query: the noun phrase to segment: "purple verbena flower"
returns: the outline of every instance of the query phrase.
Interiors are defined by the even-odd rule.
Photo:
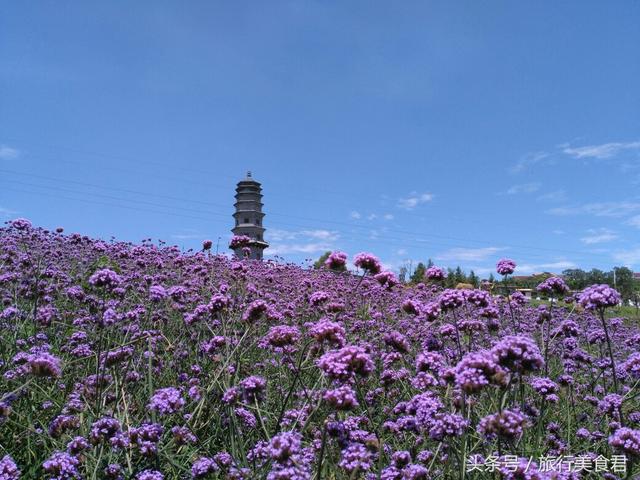
[[[436,266],[432,266],[428,268],[427,267],[425,274],[426,278],[430,279],[431,280],[443,280],[447,276],[446,272],[443,268]]]
[[[636,430],[624,427],[618,429],[608,438],[609,445],[615,449],[622,452],[627,455],[636,458],[640,457],[640,430]]]
[[[330,254],[325,261],[325,266],[330,269],[338,271],[346,269],[347,257],[346,253],[339,251],[335,251],[330,253]]]
[[[370,253],[363,252],[358,254],[354,258],[354,265],[359,268],[372,275],[374,275],[380,272],[382,268],[380,261],[377,257]]]
[[[106,268],[96,271],[89,279],[89,284],[95,287],[102,287],[109,290],[112,290],[120,286],[123,282],[122,278],[118,274],[112,270]]]
[[[80,462],[77,458],[65,452],[56,451],[42,464],[43,468],[46,473],[50,475],[52,479],[59,480],[69,480],[82,478],[77,468]]]
[[[18,480],[20,477],[20,471],[17,466],[12,457],[6,454],[0,461],[0,480]]]
[[[588,310],[603,309],[607,307],[612,307],[618,305],[621,301],[621,296],[616,290],[605,284],[599,284],[587,287],[579,294],[578,301],[584,308]]]
[[[524,336],[506,336],[492,347],[491,351],[497,358],[498,364],[512,371],[523,374],[535,371],[541,369],[544,365],[544,360],[537,345],[531,338]]]
[[[569,288],[563,279],[559,277],[549,277],[537,286],[538,291],[549,295],[553,294],[560,295],[565,293],[569,291]]]
[[[496,265],[496,271],[501,275],[510,275],[515,271],[516,265],[515,261],[505,258],[498,261]]]
[[[148,405],[148,408],[162,415],[169,415],[181,410],[185,403],[182,393],[179,389],[172,387],[168,387],[157,390],[152,396]]]
[[[487,416],[481,419],[477,431],[487,437],[492,437],[497,436],[505,440],[515,440],[521,437],[524,430],[529,424],[527,419],[521,412],[506,409],[498,413]]]
[[[373,369],[373,363],[369,356],[362,347],[354,346],[346,346],[341,349],[325,353],[318,361],[318,365],[329,378],[345,380],[349,378],[354,374],[358,374],[364,376],[368,375]]]

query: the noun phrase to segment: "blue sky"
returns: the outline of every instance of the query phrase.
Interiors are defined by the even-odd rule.
[[[362,250],[376,253],[390,269],[431,257],[438,264],[489,272],[499,257],[513,257],[521,265],[520,272],[629,265],[640,271],[640,22],[640,3],[635,1],[493,2],[294,2],[134,2],[4,2],[0,23],[0,217],[25,216],[38,225],[101,237],[137,241],[149,237],[191,248],[208,238],[227,246],[235,184],[249,169],[264,186],[267,235],[271,253],[299,263],[336,247],[352,255]]]

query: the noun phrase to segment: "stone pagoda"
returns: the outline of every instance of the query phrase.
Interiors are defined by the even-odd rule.
[[[235,201],[235,212],[233,216],[235,220],[235,225],[232,231],[234,235],[240,236],[242,235],[250,237],[253,240],[249,246],[250,250],[249,258],[260,260],[263,258],[263,250],[269,246],[263,237],[265,230],[263,226],[263,219],[265,215],[262,211],[262,193],[261,184],[254,179],[249,171],[244,179],[237,183]],[[245,257],[241,247],[234,249],[234,253],[239,257]]]

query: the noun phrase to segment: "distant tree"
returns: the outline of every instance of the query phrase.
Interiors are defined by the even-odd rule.
[[[633,276],[633,272],[629,268],[625,267],[614,267],[613,271],[611,272],[615,274],[615,287],[620,293],[624,301],[631,299],[634,293],[635,282]]]
[[[427,268],[431,268],[430,267],[434,266],[434,263],[431,258],[428,259]]]
[[[426,270],[426,266],[421,262],[419,262],[409,280],[413,283],[419,283],[424,281],[424,278]]]
[[[468,277],[467,276],[468,283],[472,284],[476,289],[478,287],[480,282],[479,279],[473,270],[471,270]]]
[[[406,279],[408,268],[405,266],[401,266],[399,272],[399,281],[404,284],[405,282],[406,284]]]
[[[541,283],[545,280],[553,275],[548,272],[542,273],[524,277],[525,278],[513,278],[513,282],[517,287],[522,288],[529,288],[534,289]]]
[[[495,281],[495,277],[493,273],[490,273],[488,280],[490,283],[494,283]]]
[[[634,290],[631,297],[631,301],[635,307],[636,311],[636,317],[640,318],[640,282],[636,282],[634,286]]]
[[[331,253],[331,251],[326,251],[314,264],[314,269],[319,269],[324,267],[324,263],[327,259]]]
[[[612,274],[611,276],[601,270],[593,268],[587,275],[587,285],[598,284],[612,284]]]
[[[567,269],[562,272],[562,276],[570,288],[574,290],[581,290],[585,288],[588,284],[588,273],[580,269]]]
[[[457,266],[454,273],[455,279],[455,284],[462,283],[468,283],[467,280],[466,276],[460,266]]]
[[[447,268],[447,276],[443,285],[447,288],[453,288],[455,287],[457,283],[455,277],[455,272],[451,267]]]

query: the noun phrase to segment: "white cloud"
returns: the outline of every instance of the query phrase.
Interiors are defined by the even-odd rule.
[[[541,186],[541,184],[537,182],[530,183],[523,184],[515,185],[508,189],[506,193],[509,195],[522,194],[528,194],[533,193],[539,190]]]
[[[324,230],[319,229],[315,230],[304,230],[299,232],[300,235],[309,238],[313,239],[326,240],[332,241],[333,240],[338,240],[339,236],[338,232],[334,231]]]
[[[617,261],[628,267],[640,266],[640,248],[630,249],[632,250],[619,251],[613,254],[613,258]]]
[[[563,153],[577,159],[587,158],[604,159],[612,158],[622,151],[627,150],[636,150],[640,149],[640,141],[635,141],[631,142],[614,142],[597,145],[592,145],[580,147],[571,147],[567,145],[563,145]]]
[[[296,254],[311,254],[322,253],[333,250],[333,248],[330,244],[323,242],[319,242],[315,243],[275,244],[271,245],[264,253],[271,256],[277,255]]]
[[[436,256],[436,259],[442,261],[455,261],[459,262],[466,261],[481,261],[485,260],[498,252],[505,250],[505,248],[497,247],[485,247],[483,248],[453,248],[442,253]]]
[[[553,208],[546,212],[555,215],[573,215],[584,214],[605,217],[621,217],[635,212],[640,210],[640,203],[636,202],[623,201],[621,202],[607,202],[591,203],[575,206],[569,206]]]
[[[3,207],[0,207],[0,218],[9,218],[13,216],[19,212]]]
[[[385,214],[384,214],[383,218],[386,220],[392,220],[394,219],[394,215],[389,213]]]
[[[410,210],[414,209],[418,205],[426,203],[432,200],[434,196],[430,193],[423,193],[419,194],[415,192],[412,192],[406,197],[398,200],[398,206],[403,209]]]
[[[20,154],[20,151],[14,148],[2,144],[1,146],[0,144],[0,159],[4,159],[6,160],[13,159],[17,158]]]
[[[406,249],[402,248],[395,250],[395,254],[399,256],[403,256],[407,254],[408,253]]]
[[[560,260],[553,262],[548,263],[532,264],[526,264],[518,265],[516,269],[515,275],[524,275],[534,273],[539,273],[544,271],[548,271],[554,273],[559,273],[564,270],[573,268],[577,267],[575,263],[567,260]]]
[[[566,198],[566,194],[564,190],[557,190],[555,191],[549,192],[541,195],[537,197],[538,202],[539,201],[546,201],[551,202],[558,201],[564,201]]]
[[[350,214],[350,217],[353,219],[359,219],[361,218],[361,214],[360,213],[356,211],[352,211]]]
[[[527,154],[523,157],[510,169],[511,173],[518,173],[545,160],[549,158],[549,154],[545,152],[533,152]]]
[[[585,244],[590,245],[604,243],[617,239],[619,237],[614,232],[605,228],[600,229],[591,229],[587,231],[588,235],[580,239]]]
[[[371,221],[371,220],[375,220],[377,218],[377,214],[372,213],[367,216],[367,219]]]
[[[633,226],[637,228],[640,228],[640,215],[635,215],[637,216],[632,217],[628,220],[627,224]]]
[[[271,243],[265,254],[270,256],[279,255],[302,254],[313,255],[336,249],[332,243],[340,237],[339,233],[335,231],[320,229],[294,231],[275,229],[268,229],[266,232],[266,240]]]
[[[266,232],[267,241],[276,241],[274,242],[296,240],[301,238],[313,240],[333,241],[339,239],[339,232],[320,229],[310,230],[303,230],[295,231],[276,229],[268,229]]]
[[[172,239],[181,240],[186,240],[202,238],[202,235],[196,234],[174,234],[170,236]]]

